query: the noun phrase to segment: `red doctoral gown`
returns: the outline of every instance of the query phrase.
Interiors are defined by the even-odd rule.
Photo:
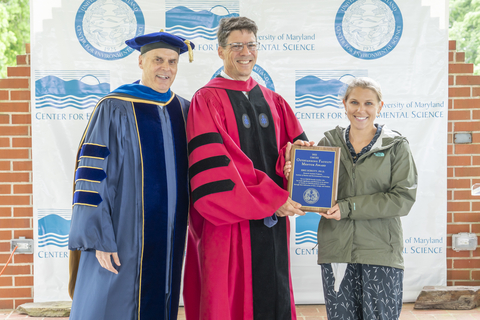
[[[270,228],[264,224],[264,218],[272,216],[287,200],[288,192],[283,189],[284,180],[274,172],[280,148],[297,139],[306,140],[306,136],[287,102],[278,94],[260,85],[251,78],[247,81],[236,81],[217,77],[194,94],[188,117],[187,131],[190,167],[189,171],[192,194],[184,282],[184,300],[187,319],[218,320],[240,319],[245,320],[296,319],[289,259],[289,222],[287,218],[278,218],[278,222]],[[248,92],[248,99],[242,92]]]

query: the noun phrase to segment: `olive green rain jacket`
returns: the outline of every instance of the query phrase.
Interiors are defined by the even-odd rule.
[[[342,219],[338,221],[322,218],[319,224],[317,237],[318,241],[318,264],[327,263],[352,263],[369,264],[393,267],[403,269],[405,264],[402,256],[403,246],[403,232],[400,217],[407,215],[415,201],[417,188],[417,170],[409,146],[408,141],[397,132],[387,129],[385,125],[378,139],[370,151],[364,154],[354,163],[345,142],[345,128],[338,127],[325,133],[325,137],[317,144],[321,146],[330,146],[341,147],[341,155],[338,188],[338,202]]]

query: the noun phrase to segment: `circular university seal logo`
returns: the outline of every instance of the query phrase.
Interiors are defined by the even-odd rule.
[[[319,199],[319,194],[317,190],[313,188],[310,188],[306,190],[305,191],[303,194],[303,199],[306,203],[311,204],[312,204],[316,203]]]
[[[271,78],[267,72],[262,68],[256,64],[253,69],[251,76],[258,83],[269,89],[273,91],[275,91],[275,87],[273,82]],[[220,68],[213,74],[212,79],[220,74],[223,69],[224,69],[223,66]]]
[[[393,0],[347,0],[340,6],[335,19],[335,32],[337,39],[344,50],[353,56],[360,59],[369,60],[380,58],[392,51],[396,46],[400,40],[403,30],[403,22],[402,15],[398,6]]]
[[[80,43],[85,50],[92,55],[100,59],[107,60],[117,60],[126,57],[135,50],[125,45],[125,40],[138,36],[143,35],[145,30],[145,23],[143,14],[135,0],[85,0],[80,6],[75,19],[75,32]]]

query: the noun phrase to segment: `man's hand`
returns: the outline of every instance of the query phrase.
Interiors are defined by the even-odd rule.
[[[284,175],[287,180],[291,171],[291,151],[292,145],[289,141],[285,150],[285,158]],[[305,146],[312,146],[314,145],[314,141],[309,141],[311,142],[300,140],[294,141],[294,145]]]
[[[287,180],[288,180],[289,175],[291,171],[291,161],[286,161],[284,168],[284,175]]]
[[[277,210],[275,214],[280,217],[290,216],[294,216],[295,214],[300,215],[305,215],[304,211],[300,210],[301,204],[294,201],[289,197],[285,203]]]
[[[285,151],[285,161],[290,161],[291,159],[291,153],[292,143],[288,142]],[[312,146],[316,143],[313,141],[309,141],[297,140],[292,144],[302,146]]]
[[[114,253],[99,251],[97,249],[96,253],[96,257],[102,267],[113,273],[118,274],[118,272],[113,266],[111,260],[113,256],[114,263],[118,266],[121,266],[120,261],[117,252],[112,252]]]
[[[341,220],[341,214],[338,203],[336,204],[325,213],[320,213],[321,216],[326,218],[327,219]]]

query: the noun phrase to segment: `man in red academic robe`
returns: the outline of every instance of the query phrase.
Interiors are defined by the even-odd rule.
[[[290,142],[298,140],[297,144],[309,144],[299,123],[286,101],[278,94],[260,85],[250,77],[258,55],[257,30],[256,22],[244,17],[221,19],[218,34],[219,47],[218,53],[224,64],[224,69],[219,77],[214,78],[194,95],[188,116],[187,133],[190,166],[189,171],[192,193],[184,284],[184,301],[187,320],[217,320],[241,319],[245,320],[296,319],[296,315],[290,273],[289,250],[289,225],[288,216],[303,215],[299,204],[290,199],[287,191],[282,188],[285,181],[276,174],[276,163],[280,150]]]

